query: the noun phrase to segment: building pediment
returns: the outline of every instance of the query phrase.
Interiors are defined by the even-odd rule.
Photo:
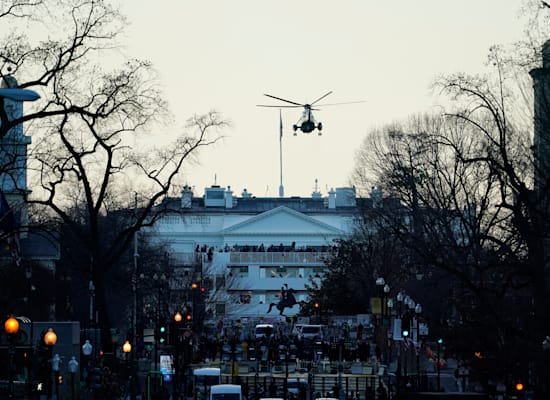
[[[223,230],[223,235],[260,234],[288,234],[301,235],[305,234],[322,235],[343,235],[343,231],[323,222],[319,221],[314,218],[283,206],[280,206],[266,212],[253,216],[246,220],[235,224]]]

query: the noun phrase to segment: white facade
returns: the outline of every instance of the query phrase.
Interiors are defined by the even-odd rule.
[[[172,290],[189,290],[191,283],[199,281],[199,285],[205,287],[207,317],[235,319],[246,317],[266,317],[270,303],[277,303],[281,287],[285,285],[295,290],[296,301],[307,301],[306,284],[312,279],[317,281],[324,268],[324,259],[329,256],[336,239],[342,238],[352,231],[357,209],[354,189],[348,188],[335,189],[325,199],[315,193],[312,198],[256,198],[244,191],[241,198],[234,196],[232,190],[216,187],[206,188],[203,197],[194,197],[189,187],[184,188],[181,199],[166,199],[163,204],[169,211],[153,228],[144,232],[150,241],[165,244],[169,249],[170,266],[173,278]],[[299,312],[299,304],[285,311],[285,316],[292,316]],[[269,315],[274,316],[279,315],[275,307]]]

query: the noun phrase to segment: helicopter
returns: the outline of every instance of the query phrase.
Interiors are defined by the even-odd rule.
[[[288,103],[293,105],[256,105],[260,107],[295,108],[300,107],[304,109],[300,118],[294,126],[293,124],[294,136],[298,135],[296,131],[300,130],[304,133],[310,133],[317,129],[320,137],[323,126],[321,122],[317,122],[312,111],[318,111],[318,108],[313,108],[313,106],[323,99],[332,94],[332,90],[328,92],[311,103],[302,104],[297,102],[285,99],[268,94],[263,94],[265,96]],[[317,105],[318,106],[330,106],[343,104],[360,103],[364,101],[355,101],[351,102],[337,103]]]

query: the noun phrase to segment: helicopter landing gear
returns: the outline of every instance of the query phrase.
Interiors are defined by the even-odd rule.
[[[295,123],[293,126],[294,134],[292,135],[297,136],[297,133],[298,127]]]
[[[321,136],[322,134],[322,127],[323,127],[321,122],[319,122],[317,126],[318,132],[318,136]]]

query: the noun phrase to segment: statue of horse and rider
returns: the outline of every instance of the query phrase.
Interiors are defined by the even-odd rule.
[[[283,314],[285,308],[292,308],[297,302],[294,295],[294,289],[288,288],[288,284],[285,284],[281,289],[281,294],[279,303],[270,303],[267,313],[271,312],[274,306],[279,310],[281,317]]]

